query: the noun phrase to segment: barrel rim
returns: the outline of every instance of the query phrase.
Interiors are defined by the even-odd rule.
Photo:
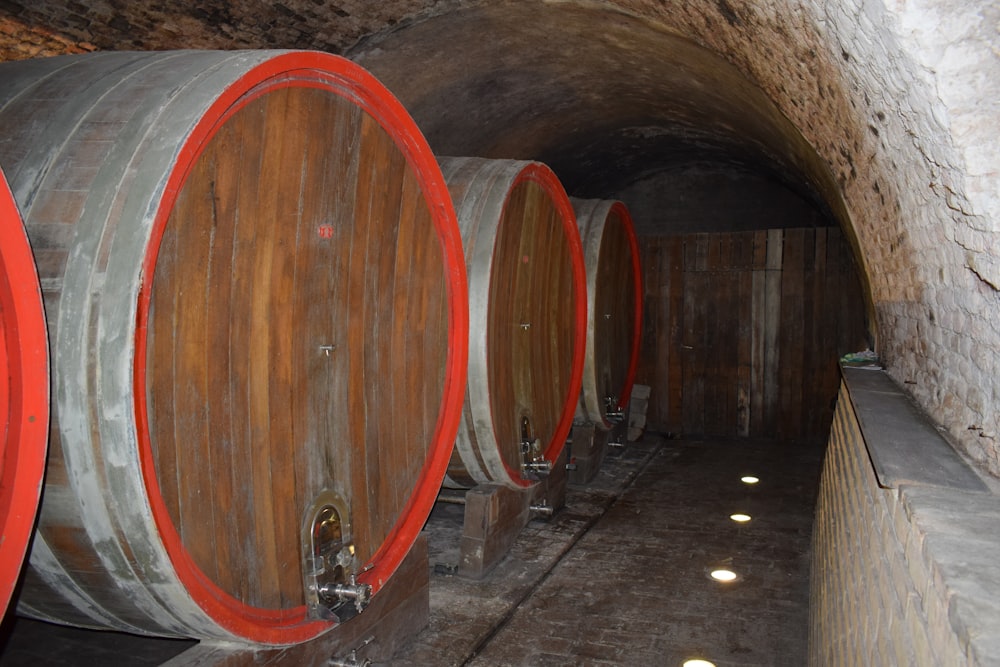
[[[575,212],[569,197],[560,181],[552,169],[542,162],[530,161],[520,170],[508,188],[508,197],[520,183],[532,182],[542,187],[551,198],[559,213],[569,248],[574,291],[574,308],[572,365],[569,384],[561,415],[551,438],[545,446],[542,458],[554,464],[562,452],[571,428],[582,387],[587,337],[587,292],[585,259]],[[510,482],[518,487],[527,487],[534,484],[535,480],[522,478],[520,471],[514,470],[504,460],[503,464]]]
[[[6,367],[10,390],[4,415],[6,432],[3,448],[0,505],[3,539],[0,543],[0,613],[7,608],[24,562],[39,506],[47,457],[50,402],[48,335],[39,279],[34,258],[21,216],[4,174],[0,170],[0,317],[2,321],[2,365]]]
[[[607,415],[596,392],[596,314],[591,307],[596,303],[597,280],[603,260],[604,237],[608,232],[610,222],[614,219],[626,239],[631,266],[634,308],[628,360],[621,383],[612,389],[617,389],[616,409],[625,410],[629,403],[637,372],[641,340],[643,287],[639,249],[633,220],[626,204],[617,199],[582,198],[571,197],[581,230],[587,269],[588,309],[587,355],[584,367],[584,383],[579,401],[577,417],[598,425],[605,431],[613,430],[615,424],[608,420]]]
[[[437,162],[424,136],[400,102],[366,69],[342,57],[315,51],[283,51],[249,69],[214,99],[185,138],[173,165],[156,212],[142,269],[143,281],[137,300],[133,385],[140,465],[154,521],[175,573],[199,607],[224,629],[238,636],[266,644],[293,644],[313,638],[331,627],[330,621],[308,619],[306,605],[288,609],[265,609],[245,604],[221,589],[200,570],[182,543],[160,492],[150,441],[149,417],[146,405],[146,337],[156,256],[174,203],[199,156],[226,120],[247,104],[273,90],[298,84],[325,89],[360,106],[392,137],[417,176],[441,244],[445,270],[448,318],[448,346],[442,402],[427,458],[402,515],[358,577],[376,594],[400,565],[418,535],[432,507],[450,457],[450,446],[458,430],[464,395],[468,349],[468,297],[464,260],[456,216]]]
[[[631,214],[627,206],[621,200],[614,200],[609,210],[618,214],[622,222],[630,248],[633,260],[632,264],[633,274],[635,307],[632,345],[632,349],[624,383],[617,407],[622,410],[628,405],[635,382],[638,365],[643,313],[643,288],[641,260],[636,232]]]

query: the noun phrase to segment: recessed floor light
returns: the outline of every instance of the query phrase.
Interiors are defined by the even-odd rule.
[[[683,663],[682,667],[716,667],[715,664],[709,661],[701,659],[690,659],[692,660],[687,660]]]
[[[714,580],[727,583],[734,581],[738,578],[737,574],[731,570],[721,568],[710,570],[709,575]]]
[[[742,477],[740,480],[746,484],[755,484],[759,482],[759,478],[755,476],[748,475]]]
[[[730,515],[730,519],[736,522],[743,523],[751,521],[751,516],[747,514],[741,513],[735,513]]]

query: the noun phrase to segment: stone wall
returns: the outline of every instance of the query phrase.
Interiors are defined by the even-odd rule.
[[[997,434],[1000,416],[1000,301],[998,297],[1000,252],[997,179],[1000,63],[995,51],[1000,8],[989,2],[830,0],[826,1],[745,3],[724,2],[658,5],[623,1],[618,5],[651,16],[726,57],[771,97],[814,148],[830,176],[825,195],[835,212],[841,203],[841,222],[854,237],[870,290],[877,350],[892,373],[976,462],[1000,476]]]
[[[997,496],[977,479],[889,379],[863,375],[858,382],[846,378],[840,393],[822,476],[813,533],[810,604],[810,665],[988,665],[1000,661],[1000,639],[995,631],[1000,618],[997,593],[1000,588],[1000,571],[993,562],[1000,534],[1000,503]],[[901,438],[905,448],[892,451],[894,438]],[[862,370],[855,373],[884,375],[878,370]]]
[[[5,59],[79,50],[135,48],[316,48],[340,53],[377,35],[396,33],[406,26],[433,22],[466,7],[490,7],[494,15],[516,7],[543,7],[552,12],[588,7],[597,17],[628,15],[666,36],[687,38],[723,58],[769,98],[800,134],[768,147],[775,154],[799,153],[802,139],[813,153],[799,156],[798,165],[850,236],[863,269],[876,348],[891,373],[976,463],[1000,477],[1000,209],[997,172],[1000,138],[1000,38],[996,30],[1000,6],[988,0],[801,0],[659,2],[632,0],[491,3],[486,0],[402,0],[380,3],[353,1],[320,4],[307,0],[287,0],[283,3],[179,2],[166,9],[154,3],[28,1],[6,0],[0,7],[0,53]],[[491,127],[483,131],[506,134],[504,146],[542,142],[564,119],[566,107],[531,108],[531,127]],[[453,82],[438,81],[411,59],[404,75],[437,85],[442,110],[454,106]],[[648,65],[626,40],[604,47],[603,56],[633,63],[637,74]],[[463,61],[463,67],[491,72],[496,60]],[[463,54],[448,54],[449,40],[444,35],[433,46],[453,61]],[[607,118],[609,133],[625,121]],[[476,109],[458,109],[452,112],[468,118]],[[568,58],[560,67],[578,67],[578,59]]]
[[[0,4],[0,15],[31,30],[40,26],[68,44],[88,44],[100,50],[235,49],[284,48],[312,49],[338,53],[366,34],[392,26],[437,4],[432,0],[388,0],[376,2],[365,0],[340,0],[333,2],[310,0],[283,0],[279,2],[263,2],[252,0],[183,0],[167,3],[142,1],[98,0],[75,2],[68,0],[8,0]]]

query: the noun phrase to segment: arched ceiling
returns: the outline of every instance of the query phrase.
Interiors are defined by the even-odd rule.
[[[341,53],[371,70],[408,107],[436,153],[540,160],[552,166],[571,195],[611,198],[631,184],[675,173],[680,164],[705,164],[738,172],[786,188],[822,208],[825,173],[806,141],[768,98],[720,56],[659,25],[601,2],[460,2],[417,0],[373,3],[288,0],[278,3],[239,1],[176,2],[168,6],[110,0],[81,4],[48,0],[6,2],[0,13],[16,29],[73,39],[80,49],[307,48]]]
[[[537,3],[481,3],[373,35],[345,53],[375,73],[405,103],[437,153],[541,160],[553,167],[569,191],[588,196],[609,196],[650,173],[694,162],[726,163],[737,169],[772,173],[803,190],[810,149],[795,129],[766,96],[722,58],[688,40],[644,20],[604,6]]]

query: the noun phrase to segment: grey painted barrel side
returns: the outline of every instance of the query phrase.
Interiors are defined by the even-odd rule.
[[[66,486],[47,488],[19,611],[26,615],[89,627],[114,628],[135,633],[191,636],[194,627],[200,636],[233,639],[233,634],[218,627],[178,580],[151,515],[136,443],[133,385],[137,301],[153,220],[181,146],[221,93],[257,65],[274,56],[274,52],[173,52],[169,53],[110,53],[54,58],[30,65],[0,109],[0,164],[11,164],[12,189],[24,213],[29,238],[44,238],[48,249],[38,267],[53,328],[53,439],[59,441],[62,459],[49,477],[66,476]],[[68,542],[91,552],[105,574],[81,575],[60,558]],[[50,544],[44,527],[48,517],[72,517],[59,545]],[[20,69],[20,63],[0,64],[0,77],[8,78]],[[38,607],[33,600],[55,600],[60,603]]]
[[[635,309],[641,307],[641,287],[636,277],[639,258],[630,251],[626,262],[609,247],[623,235],[628,239],[634,239],[634,229],[627,209],[622,202],[615,200],[571,198],[580,231],[586,269],[587,297],[587,336],[582,389],[576,413],[576,421],[593,423],[606,430],[613,426],[607,419],[605,402],[608,396],[626,402],[635,376],[628,370],[638,354],[638,326]],[[610,299],[616,307],[618,299],[625,297],[623,286],[632,285],[633,311],[600,312]],[[599,318],[624,318],[631,321],[610,323]],[[627,334],[617,337],[613,331]]]
[[[493,268],[493,250],[510,185],[528,162],[511,160],[507,161],[465,157],[439,157],[442,173],[451,191],[465,254],[470,301],[469,362],[465,404],[454,450],[464,465],[464,474],[451,472],[445,479],[445,487],[462,488],[475,484],[508,482],[493,426],[493,417],[490,409],[489,354],[486,325],[489,309],[489,297]]]
[[[453,200],[465,249],[470,303],[470,344],[466,402],[446,485],[464,487],[491,482],[519,489],[535,483],[537,475],[523,464],[525,438],[535,450],[528,453],[534,464],[553,463],[565,445],[579,391],[585,345],[585,274],[579,236],[570,200],[552,170],[541,162],[464,157],[438,157]]]

